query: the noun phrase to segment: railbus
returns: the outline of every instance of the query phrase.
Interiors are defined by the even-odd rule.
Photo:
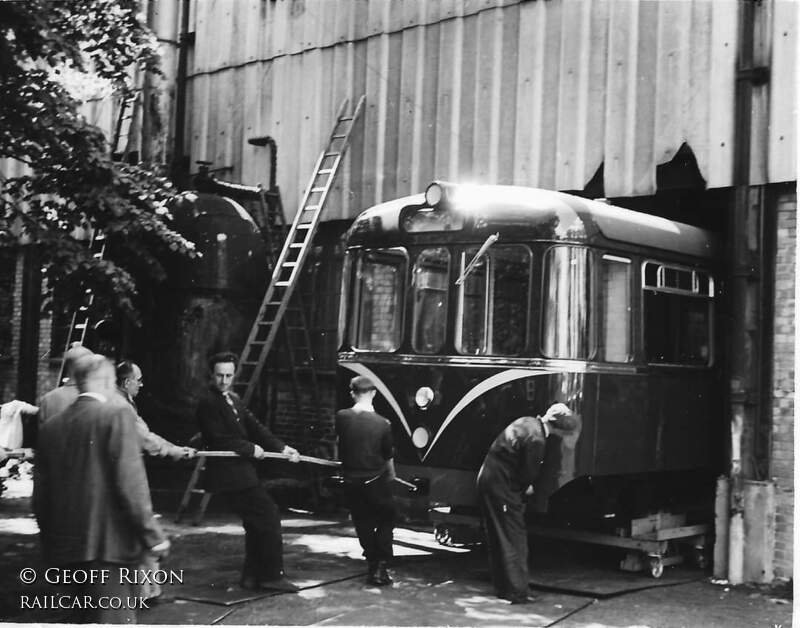
[[[376,410],[393,422],[398,475],[412,479],[420,490],[398,496],[405,516],[427,516],[437,524],[437,537],[447,542],[464,522],[477,521],[475,476],[494,437],[519,416],[541,414],[554,402],[564,402],[579,418],[579,428],[567,436],[552,436],[528,510],[531,515],[598,530],[613,530],[624,522],[684,505],[713,503],[713,482],[721,463],[721,396],[715,356],[715,310],[719,287],[716,236],[700,228],[563,193],[515,186],[469,185],[435,181],[423,193],[378,204],[358,215],[346,237],[338,360],[340,404],[348,405],[347,380],[356,374],[369,376],[377,385]]]

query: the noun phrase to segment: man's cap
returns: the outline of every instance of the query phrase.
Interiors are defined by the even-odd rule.
[[[579,421],[575,415],[569,414],[571,415],[558,415],[548,421],[548,426],[555,429],[567,432],[577,429],[579,425]]]
[[[364,376],[357,376],[352,378],[350,382],[350,390],[353,392],[362,393],[371,391],[376,389],[374,382],[368,377]]]

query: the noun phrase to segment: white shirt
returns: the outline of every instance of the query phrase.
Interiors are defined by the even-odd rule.
[[[105,396],[99,393],[89,392],[85,392],[78,395],[80,397],[89,397],[97,400],[104,404],[109,400]]]

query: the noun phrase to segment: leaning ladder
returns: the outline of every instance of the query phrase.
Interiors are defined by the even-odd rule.
[[[257,317],[248,337],[234,380],[234,390],[242,396],[244,402],[247,406],[251,400],[268,354],[274,343],[282,320],[301,275],[301,270],[310,249],[329,192],[349,143],[351,133],[363,107],[364,99],[362,95],[351,115],[344,115],[349,100],[343,100],[337,115],[337,119],[325,149],[321,152],[303,198],[278,258]]]
[[[91,288],[85,288],[81,301],[73,314],[64,350],[64,355],[75,344],[83,345],[90,322],[90,309],[94,302],[95,295]],[[103,259],[106,249],[106,237],[102,231],[94,229],[92,235],[89,246],[91,257],[97,260]],[[60,385],[65,375],[65,360],[62,359],[58,380]]]
[[[307,406],[304,401],[302,381],[308,382],[309,398],[311,407],[307,410],[315,417],[320,416],[321,408],[317,373],[306,313],[301,295],[298,290],[291,297],[286,311],[288,315],[282,322],[283,335],[289,364],[294,399],[298,418],[303,415]],[[277,266],[281,245],[278,239],[285,231],[286,221],[279,191],[277,197],[276,209],[272,214],[275,224],[271,226],[268,219],[265,225],[265,238],[269,271],[273,272]],[[259,188],[259,197],[264,215],[269,215],[268,206],[263,189]]]

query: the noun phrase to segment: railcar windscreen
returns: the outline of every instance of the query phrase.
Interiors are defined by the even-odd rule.
[[[445,247],[428,248],[420,252],[414,265],[412,284],[414,303],[412,333],[412,346],[416,352],[424,354],[438,353],[444,345],[446,334],[450,265],[450,253]]]
[[[363,251],[358,254],[355,266],[355,277],[353,295],[351,338],[354,348],[367,351],[391,352],[397,349],[402,341],[405,283],[407,271],[408,257],[404,249],[395,248]]]
[[[524,245],[506,245],[494,247],[479,259],[460,286],[456,334],[456,348],[460,353],[470,355],[516,355],[522,353],[527,341],[531,268],[531,251]],[[462,275],[466,266],[477,254],[478,247],[471,247],[462,252],[460,259]]]

